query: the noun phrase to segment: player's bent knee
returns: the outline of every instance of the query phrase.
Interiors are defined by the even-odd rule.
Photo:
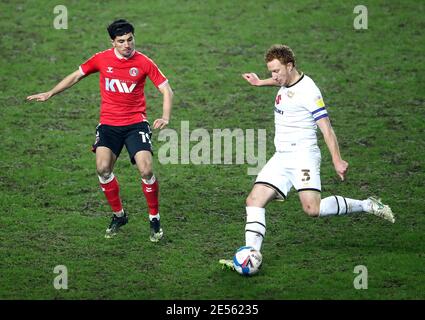
[[[143,162],[138,165],[138,168],[142,177],[142,178],[147,179],[151,178],[152,174],[153,176],[152,163],[147,162]]]
[[[262,207],[264,200],[252,193],[250,193],[246,199],[246,206],[249,207]]]
[[[304,208],[303,209],[306,214],[311,217],[319,217],[320,209],[314,206],[306,205],[302,207]]]
[[[151,159],[146,157],[135,157],[135,162],[136,160],[137,167],[143,179],[149,179],[152,175],[153,173],[152,166],[153,168]]]
[[[103,166],[101,165],[97,167],[97,172],[98,176],[105,180],[107,180],[111,177],[112,173],[112,170],[108,167],[110,166]]]
[[[251,194],[250,193],[246,199],[245,204],[246,202],[246,206],[250,207],[252,206],[256,206],[256,197],[253,195]]]

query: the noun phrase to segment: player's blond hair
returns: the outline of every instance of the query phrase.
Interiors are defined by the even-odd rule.
[[[277,44],[270,46],[265,55],[265,59],[266,63],[273,61],[274,59],[278,59],[281,63],[285,65],[291,62],[295,68],[295,56],[291,48],[285,45]]]

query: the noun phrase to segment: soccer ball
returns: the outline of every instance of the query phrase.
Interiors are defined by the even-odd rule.
[[[260,252],[250,246],[243,246],[238,249],[235,254],[233,258],[233,262],[235,269],[238,273],[242,275],[249,276],[256,274],[258,272],[262,262],[262,256]]]

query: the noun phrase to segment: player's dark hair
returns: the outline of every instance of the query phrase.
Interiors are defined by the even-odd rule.
[[[291,62],[295,68],[295,56],[291,48],[285,45],[283,45],[277,44],[270,47],[267,51],[265,55],[265,59],[266,63],[273,61],[274,59],[278,59],[281,63],[285,65]]]
[[[107,28],[107,30],[111,39],[113,40],[118,36],[120,36],[124,35],[128,33],[133,33],[134,35],[134,27],[127,21],[123,19],[119,19],[111,23]]]

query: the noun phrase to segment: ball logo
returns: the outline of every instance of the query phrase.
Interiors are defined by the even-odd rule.
[[[242,264],[243,267],[248,267],[252,268],[253,266],[253,264],[250,258],[248,256],[246,259]]]
[[[134,67],[129,70],[129,74],[132,76],[137,76],[139,72],[137,68]]]

